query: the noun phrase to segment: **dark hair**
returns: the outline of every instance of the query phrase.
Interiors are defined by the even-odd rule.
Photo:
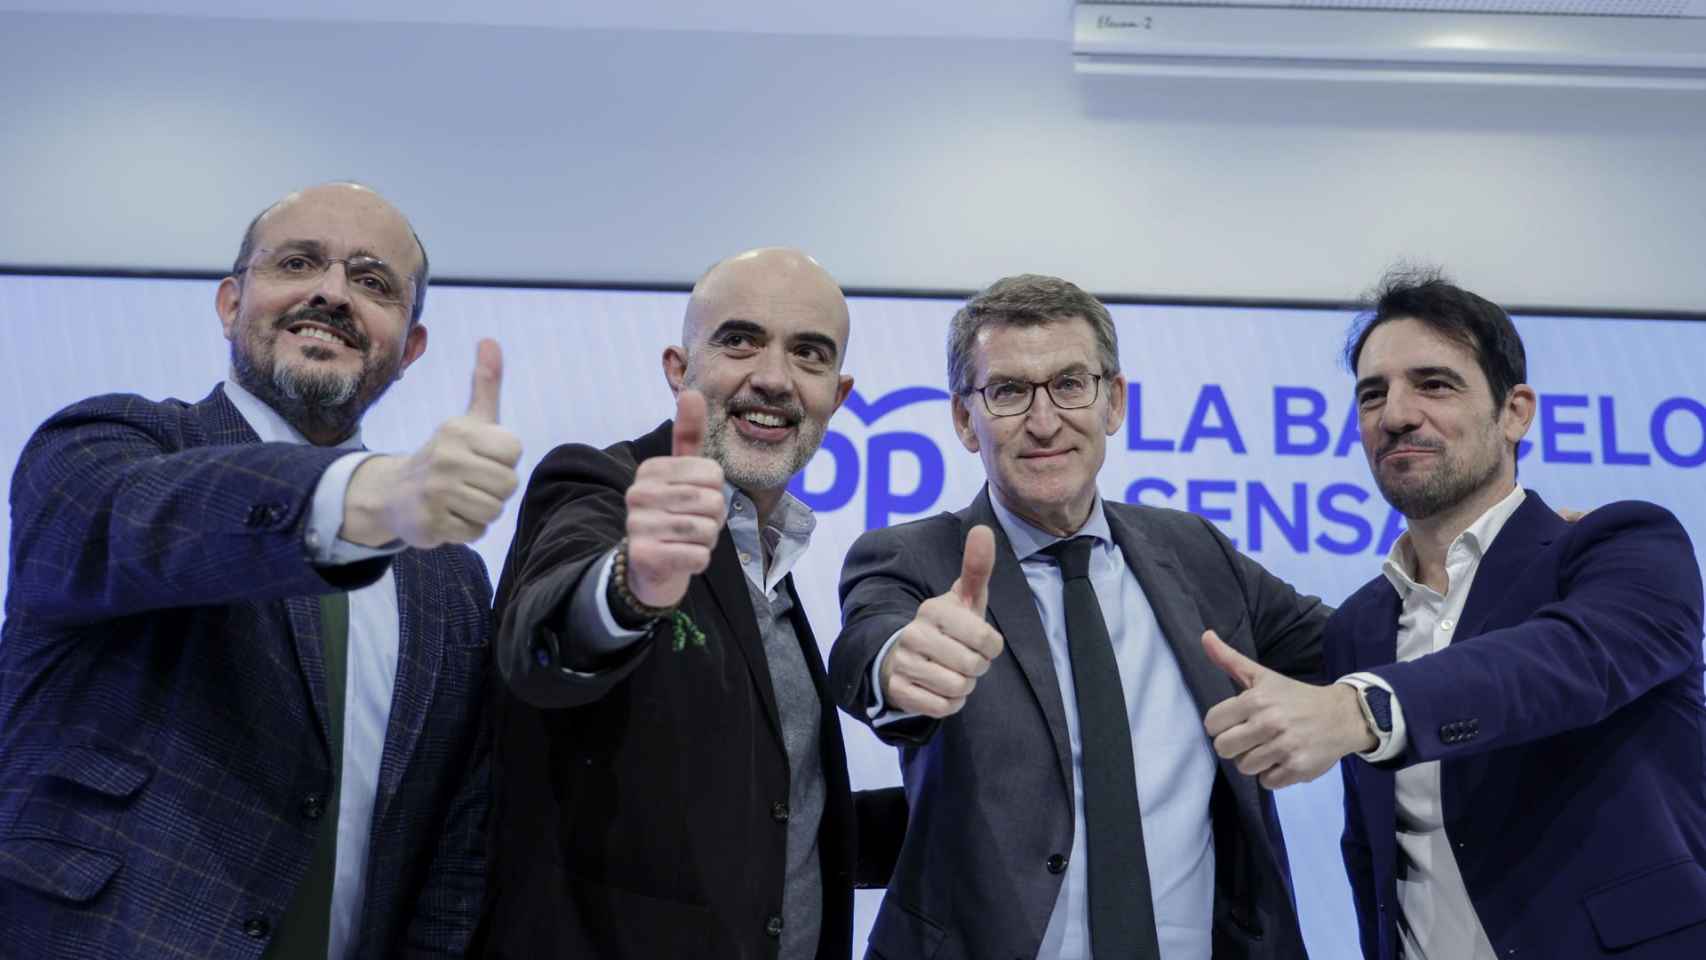
[[[410,325],[417,323],[422,315],[429,274],[429,264],[427,252],[411,224],[410,231],[419,251],[421,259],[419,268],[413,273],[414,301],[411,307]],[[233,276],[241,276],[254,250],[255,236],[260,221],[279,204],[282,200],[267,206],[254,216],[245,229],[232,270]],[[350,183],[355,181],[339,181]]]
[[[950,390],[956,397],[971,390],[971,352],[977,332],[987,326],[1034,326],[1081,317],[1090,324],[1096,338],[1103,375],[1110,377],[1120,372],[1117,337],[1111,316],[1103,304],[1077,286],[1063,279],[1044,275],[1022,274],[1001,279],[972,297],[954,315],[950,324],[947,347],[947,374]]]
[[[1511,389],[1527,381],[1526,358],[1523,344],[1508,314],[1498,305],[1448,282],[1437,268],[1401,267],[1387,273],[1370,299],[1373,305],[1356,319],[1347,338],[1343,361],[1354,376],[1362,349],[1373,330],[1388,321],[1412,318],[1467,346],[1475,356],[1490,388],[1495,411],[1502,407]]]

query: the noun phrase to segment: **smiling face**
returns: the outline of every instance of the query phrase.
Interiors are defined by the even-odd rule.
[[[965,448],[980,455],[993,494],[1005,507],[1044,530],[1062,536],[1076,532],[1088,518],[1096,493],[1096,479],[1105,458],[1106,439],[1124,422],[1126,382],[1121,374],[1106,375],[1099,362],[1097,342],[1089,321],[1075,317],[1034,325],[992,324],[977,331],[972,352],[972,387],[980,388],[996,382],[1047,382],[1064,373],[1103,375],[1095,400],[1088,408],[1061,410],[1045,390],[1039,387],[1026,414],[995,418],[976,390],[952,399],[955,428]]]
[[[426,348],[426,328],[410,321],[410,306],[419,295],[410,281],[421,264],[421,250],[403,216],[369,189],[345,183],[305,189],[274,206],[255,224],[253,250],[241,273],[222,280],[216,299],[224,333],[232,346],[232,378],[276,410],[312,442],[330,445],[347,437],[367,409]]]
[[[1526,432],[1534,414],[1535,394],[1527,384],[1517,384],[1497,406],[1472,348],[1411,317],[1384,322],[1369,334],[1358,357],[1356,394],[1362,443],[1374,478],[1383,496],[1413,523],[1447,515],[1478,516],[1512,489],[1516,480],[1514,446]]]
[[[819,448],[829,419],[851,391],[853,379],[840,373],[848,332],[848,309],[839,289],[817,263],[797,251],[771,248],[738,255],[714,267],[694,289],[684,326],[684,347],[669,347],[664,354],[665,375],[674,391],[690,386],[706,397],[708,415],[703,455],[720,462],[730,483],[762,502],[779,493]]]

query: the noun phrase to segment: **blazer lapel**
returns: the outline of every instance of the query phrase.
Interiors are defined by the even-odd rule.
[[[441,599],[450,595],[442,581],[443,565],[428,564],[419,550],[406,549],[396,555],[392,564],[398,607],[398,662],[379,774],[378,794],[375,803],[375,817],[382,813],[386,799],[395,796],[423,728],[433,698],[445,650],[443,621],[438,614],[440,604],[425,601],[431,586],[431,595]]]
[[[707,643],[716,643],[719,635],[738,651],[759,694],[768,721],[777,738],[781,738],[781,727],[772,684],[744,572],[739,564],[732,538],[725,524],[714,549],[710,565],[696,583],[703,582],[724,622],[726,629],[719,631],[707,631]],[[632,448],[636,463],[658,456],[670,456],[674,421],[666,420],[650,433],[636,440]]]
[[[1481,560],[1461,615],[1455,642],[1467,642],[1482,632],[1483,625],[1509,587],[1526,567],[1537,559],[1539,546],[1552,542],[1568,525],[1534,491],[1528,491],[1523,501],[1506,522]]]
[[[739,562],[731,535],[725,525],[714,550],[709,567],[702,576],[711,595],[727,626],[721,633],[744,659],[751,679],[759,693],[768,722],[779,739],[782,735],[778,711],[762,640],[756,627],[757,622],[744,572]],[[716,642],[714,636],[707,642]]]
[[[1158,544],[1142,532],[1133,511],[1104,500],[1104,508],[1113,537],[1155,614],[1163,636],[1173,653],[1201,714],[1239,692],[1230,677],[1211,663],[1202,648],[1201,638],[1206,626],[1193,599],[1194,594],[1182,574],[1173,551]],[[1246,655],[1255,658],[1254,650],[1242,650]]]
[[[284,624],[292,651],[327,759],[332,757],[325,669],[321,632],[321,616],[318,598],[314,596],[288,597],[283,602],[286,615]],[[203,441],[210,447],[260,443],[260,438],[227,396],[222,384],[216,386],[205,398],[193,405]]]
[[[1393,769],[1348,758],[1341,762],[1354,764],[1353,773],[1357,786],[1363,824],[1370,850],[1375,882],[1378,888],[1386,888],[1397,872],[1395,775]],[[1375,591],[1375,599],[1355,618],[1349,629],[1353,646],[1352,669],[1362,670],[1394,663],[1397,658],[1397,629],[1402,606],[1399,594],[1382,578]]]
[[[329,763],[332,756],[325,664],[322,646],[320,605],[316,596],[286,598],[283,602],[287,613],[287,627],[291,644],[317,726],[318,732]]]
[[[1006,645],[1006,653],[1014,659],[1029,684],[1043,714],[1056,750],[1058,765],[1069,795],[1072,783],[1071,754],[1064,706],[1046,635],[1031,590],[1012,547],[989,501],[988,491],[986,486],[971,506],[961,513],[960,545],[972,527],[981,524],[991,528],[996,538],[996,559],[989,585],[988,617],[1001,632]]]

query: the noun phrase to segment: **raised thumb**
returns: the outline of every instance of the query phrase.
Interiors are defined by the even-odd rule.
[[[707,406],[703,395],[693,389],[683,389],[678,393],[677,412],[673,423],[672,442],[672,457],[698,457],[701,453],[706,428]]]
[[[488,338],[479,341],[472,381],[471,396],[467,412],[468,416],[493,424],[498,423],[503,362],[501,349],[496,341]]]
[[[988,586],[995,560],[995,542],[993,532],[986,525],[976,525],[967,534],[962,562],[962,571],[953,588],[954,594],[970,609],[981,615],[987,606]]]
[[[1238,685],[1240,689],[1249,689],[1264,675],[1269,672],[1265,667],[1245,656],[1222,641],[1214,630],[1206,630],[1202,636],[1202,642],[1206,655],[1216,666],[1231,677]]]

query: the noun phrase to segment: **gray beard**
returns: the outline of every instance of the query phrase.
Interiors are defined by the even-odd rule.
[[[826,427],[805,417],[798,421],[796,436],[789,455],[780,459],[766,458],[759,462],[753,454],[763,446],[730,437],[735,428],[725,407],[720,407],[708,413],[703,455],[721,464],[727,482],[743,490],[770,490],[785,487],[799,471],[805,467],[820,445]],[[771,448],[780,452],[784,445],[778,444]],[[730,449],[736,443],[742,443],[742,449]]]
[[[302,373],[272,360],[270,373],[263,373],[248,355],[234,342],[232,349],[232,366],[237,383],[264,402],[307,438],[333,437],[335,443],[351,435],[365,409],[385,391],[383,385],[364,401],[360,390],[372,372],[365,366],[362,375],[355,377],[333,373]]]

